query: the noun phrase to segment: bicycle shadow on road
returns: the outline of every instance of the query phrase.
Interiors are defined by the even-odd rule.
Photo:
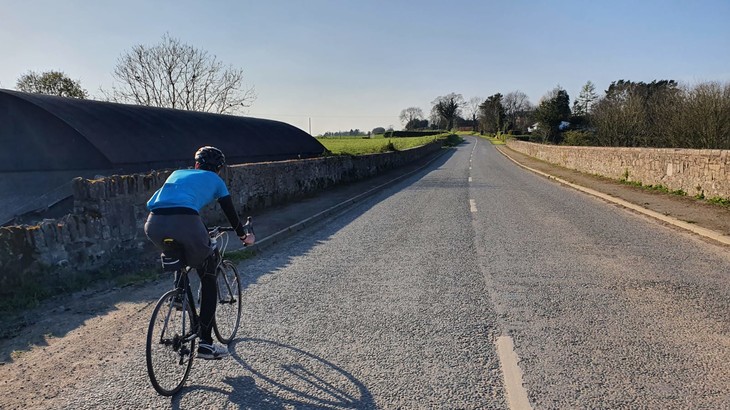
[[[320,357],[293,346],[270,340],[251,338],[236,339],[230,347],[233,353],[231,357],[240,367],[239,373],[244,372],[251,375],[227,377],[223,380],[232,390],[211,387],[191,386],[186,388],[172,400],[172,409],[186,408],[185,400],[201,393],[211,393],[219,395],[227,395],[229,403],[234,403],[241,409],[280,409],[293,407],[299,409],[339,408],[346,409],[372,409],[377,408],[372,396],[365,385],[344,369]]]

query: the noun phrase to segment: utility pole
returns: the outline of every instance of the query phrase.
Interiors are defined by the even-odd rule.
[[[309,132],[310,136],[312,135],[311,128],[311,117],[309,117]]]

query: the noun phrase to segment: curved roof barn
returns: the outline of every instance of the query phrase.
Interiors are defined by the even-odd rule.
[[[0,172],[59,170],[112,170],[116,173],[191,166],[194,153],[202,145],[213,145],[224,151],[228,164],[281,160],[319,156],[325,149],[317,140],[298,128],[278,121],[244,117],[67,98],[5,90],[0,91]]]

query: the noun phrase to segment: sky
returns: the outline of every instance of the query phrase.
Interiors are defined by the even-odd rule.
[[[225,64],[244,70],[246,86],[253,87],[258,97],[245,115],[287,122],[315,135],[330,131],[384,127],[403,128],[398,116],[405,107],[420,107],[426,115],[437,97],[455,92],[467,99],[520,90],[528,95],[533,104],[557,85],[565,89],[573,100],[587,81],[592,81],[600,95],[615,80],[648,81],[667,78],[689,85],[707,81],[730,82],[730,0],[658,1],[437,0],[288,0],[227,1],[147,0],[0,0],[0,88],[14,89],[18,78],[29,71],[59,70],[75,80],[95,98],[103,98],[100,89],[110,89],[115,83],[112,73],[119,57],[137,45],[157,45],[166,33],[191,46],[209,52]]]

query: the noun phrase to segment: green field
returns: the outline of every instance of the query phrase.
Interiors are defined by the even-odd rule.
[[[336,138],[317,138],[318,141],[324,145],[327,150],[336,155],[359,155],[386,152],[396,150],[403,150],[419,146],[425,145],[435,140],[445,138],[447,134],[422,137],[383,138],[382,135],[371,138],[356,138],[352,137]]]

